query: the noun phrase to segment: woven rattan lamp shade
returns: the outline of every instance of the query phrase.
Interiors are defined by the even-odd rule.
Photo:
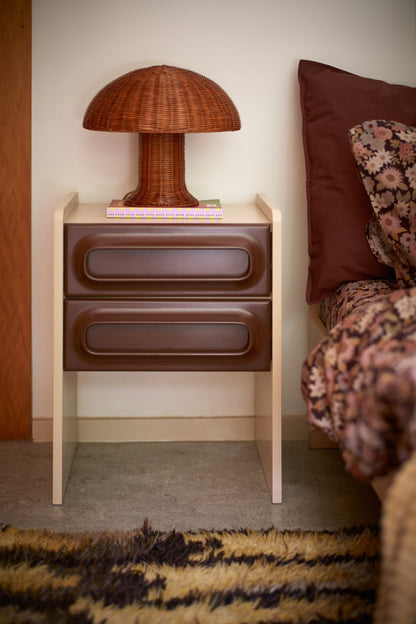
[[[84,116],[83,126],[87,129],[102,131],[135,132],[139,133],[139,180],[136,190],[127,196],[124,204],[132,206],[194,206],[199,201],[189,193],[185,184],[185,160],[184,133],[231,131],[239,130],[241,126],[238,111],[229,97],[218,84],[196,72],[166,65],[145,68],[129,72],[111,82],[98,92],[89,105]]]

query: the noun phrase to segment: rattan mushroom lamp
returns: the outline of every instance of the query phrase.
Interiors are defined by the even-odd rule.
[[[199,201],[187,191],[185,180],[185,133],[235,131],[241,127],[238,111],[229,97],[219,85],[199,73],[184,69],[165,65],[159,65],[131,71],[114,80],[101,89],[91,101],[84,115],[83,128],[99,131],[134,132],[139,135],[139,178],[137,188],[125,197],[124,204],[128,206],[195,206]]]

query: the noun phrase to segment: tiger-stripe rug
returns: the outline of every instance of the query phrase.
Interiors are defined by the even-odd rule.
[[[188,532],[155,530],[147,521],[138,530],[91,533],[59,533],[46,530],[23,530],[5,525],[0,527],[0,624],[188,624],[255,624],[334,623],[363,624],[372,622],[380,563],[380,544],[378,526],[358,526],[332,531],[279,530],[275,528]]]

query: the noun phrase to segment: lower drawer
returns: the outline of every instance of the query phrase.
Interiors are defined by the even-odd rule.
[[[216,301],[178,301],[136,301],[76,300],[66,299],[64,306],[64,370],[86,371],[155,370],[219,371],[266,370],[270,369],[271,317],[271,302],[266,300]]]

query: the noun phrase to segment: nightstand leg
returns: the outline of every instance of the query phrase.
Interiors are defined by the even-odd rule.
[[[53,459],[52,490],[52,503],[58,505],[62,504],[66,485],[68,478],[77,442],[77,373],[63,371],[63,298],[64,286],[63,282],[64,266],[64,256],[63,227],[64,221],[78,204],[78,194],[74,193],[69,195],[63,203],[56,208],[54,215],[54,300],[53,323]]]

